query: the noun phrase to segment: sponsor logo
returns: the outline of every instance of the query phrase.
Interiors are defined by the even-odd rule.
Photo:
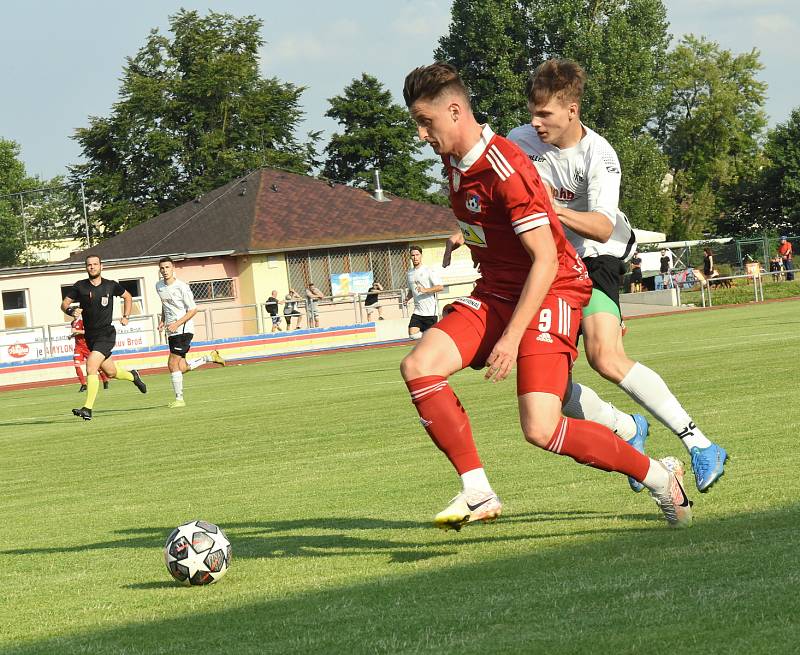
[[[458,170],[454,169],[452,173],[452,187],[454,192],[458,192],[460,185],[460,178],[461,176]]]
[[[466,503],[471,512],[476,510],[487,503],[491,500],[492,500],[492,497],[488,497],[480,502],[473,505],[468,502]]]
[[[539,335],[536,339],[538,341],[548,343],[553,343],[553,340],[549,333],[544,332]]]
[[[614,174],[620,174],[620,170],[618,167],[614,166],[606,166],[607,173],[608,172]]]
[[[475,213],[480,213],[481,211],[480,197],[476,194],[468,194],[466,201],[466,207],[468,211]]]
[[[457,220],[466,244],[479,247],[487,247],[485,232],[482,226],[478,225],[474,225],[458,220]]]
[[[545,160],[544,156],[533,154],[529,154],[529,159],[534,162],[544,162]]]
[[[480,310],[482,305],[480,301],[474,298],[468,297],[462,297],[454,300],[453,302],[463,304],[472,308],[477,311]]]
[[[571,191],[562,187],[557,191],[555,198],[557,200],[566,201],[570,201],[575,198],[575,194]]]
[[[30,350],[29,346],[24,343],[18,343],[9,345],[7,351],[10,356],[16,358],[23,358],[27,356]]]

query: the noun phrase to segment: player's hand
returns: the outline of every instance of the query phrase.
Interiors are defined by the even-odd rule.
[[[124,326],[127,326],[129,322],[129,319],[126,317],[121,317],[120,320],[120,324]]]
[[[166,326],[168,331],[171,333],[175,333],[176,332],[178,327],[179,327],[177,321],[172,322]]]
[[[485,379],[497,382],[504,380],[511,372],[516,362],[518,351],[518,341],[507,335],[503,335],[494,346],[486,361],[487,371],[485,375]]]
[[[451,253],[465,243],[463,232],[460,231],[448,237],[446,242],[442,262],[442,267],[445,268],[449,267],[451,260]]]
[[[161,331],[164,329],[165,325],[163,321],[164,320],[160,320],[158,324],[157,331]]]

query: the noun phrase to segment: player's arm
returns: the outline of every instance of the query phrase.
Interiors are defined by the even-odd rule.
[[[120,320],[121,325],[127,325],[129,321],[129,317],[131,313],[132,309],[132,295],[126,289],[121,295],[123,302],[123,314]]]
[[[561,207],[554,203],[554,209],[560,221],[574,232],[584,237],[604,244],[610,237],[613,231],[614,225],[610,219],[603,213],[594,211],[584,212],[570,209],[565,207]]]
[[[173,322],[167,326],[170,332],[175,332],[177,328],[183,325],[195,316],[198,310],[195,306],[194,308],[190,309],[179,319]]]
[[[464,244],[465,238],[462,232],[459,231],[448,238],[445,244],[445,248],[442,261],[442,267],[445,268],[449,267],[451,263],[451,258],[452,252]]]
[[[558,272],[558,256],[551,230],[547,224],[524,232],[518,236],[532,260],[532,265],[513,313],[502,335],[493,348],[486,362],[489,367],[485,377],[497,381],[505,379],[511,371],[517,359],[519,344],[526,330],[533,320],[550,288]]]
[[[66,295],[63,299],[60,308],[61,312],[67,315],[72,316],[72,312],[69,310],[70,306],[76,301],[70,295]],[[77,293],[73,294],[77,296]]]

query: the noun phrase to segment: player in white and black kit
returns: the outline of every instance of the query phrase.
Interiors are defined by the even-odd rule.
[[[101,368],[109,378],[115,378],[132,382],[142,393],[146,393],[146,386],[136,370],[129,371],[115,365],[111,355],[116,341],[116,329],[112,323],[113,317],[114,297],[121,297],[123,301],[123,315],[119,321],[123,326],[127,325],[132,308],[132,295],[116,281],[101,277],[102,265],[100,257],[96,255],[88,255],[84,261],[88,277],[75,283],[71,288],[67,289],[61,304],[61,311],[71,316],[74,312],[73,302],[78,302],[82,312],[85,340],[90,353],[86,361],[87,377],[87,395],[83,407],[72,410],[72,414],[85,420],[91,420],[93,407],[99,388],[99,372]]]
[[[414,300],[414,309],[408,325],[408,332],[410,339],[421,339],[423,333],[435,324],[438,320],[437,293],[443,290],[442,282],[439,276],[428,267],[422,264],[422,247],[413,244],[409,249],[412,267],[407,274],[408,289],[406,302]]]
[[[605,378],[615,383],[677,435],[690,454],[698,489],[704,493],[723,473],[727,454],[725,449],[711,442],[697,426],[657,373],[627,357],[623,345],[618,291],[620,264],[634,252],[636,244],[629,222],[618,206],[621,170],[615,151],[605,139],[584,125],[580,119],[580,104],[586,76],[580,65],[570,60],[549,60],[540,65],[531,77],[526,89],[532,122],[512,130],[508,138],[518,144],[530,157],[542,178],[553,189],[553,205],[569,239],[585,263],[594,286],[591,301],[584,311],[581,325],[586,355],[591,366]],[[639,450],[643,450],[649,426],[643,416],[625,414],[603,401],[589,388],[573,382],[571,394],[565,402],[564,413],[568,416],[593,420],[609,427]],[[643,488],[631,478],[629,482],[636,492]]]
[[[186,356],[190,349],[194,331],[193,318],[197,312],[194,296],[188,284],[176,278],[174,272],[174,261],[169,257],[164,257],[159,260],[159,272],[162,279],[156,283],[156,291],[162,303],[162,315],[158,326],[159,330],[165,329],[168,336],[169,353],[167,365],[170,372],[173,389],[175,393],[175,400],[167,405],[171,408],[185,407],[183,395],[183,374],[200,366],[205,363],[214,363],[224,366],[226,361],[214,350],[203,356],[187,362]]]

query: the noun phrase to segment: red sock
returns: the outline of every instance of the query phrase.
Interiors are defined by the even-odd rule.
[[[75,369],[76,373],[81,385],[85,385],[86,383],[86,379],[83,370],[82,366],[78,365],[75,365]]]
[[[108,381],[109,379],[108,377],[102,369],[100,369],[99,372],[99,377],[100,381],[104,383]]]
[[[421,423],[435,444],[448,458],[459,474],[482,467],[473,438],[468,417],[460,402],[449,386],[446,378],[439,376],[425,376],[406,382],[413,402],[420,416]]]
[[[649,470],[650,462],[649,458],[638,451],[606,427],[591,421],[562,417],[546,449],[558,454],[569,456],[578,462],[606,471],[622,472],[641,482]]]

